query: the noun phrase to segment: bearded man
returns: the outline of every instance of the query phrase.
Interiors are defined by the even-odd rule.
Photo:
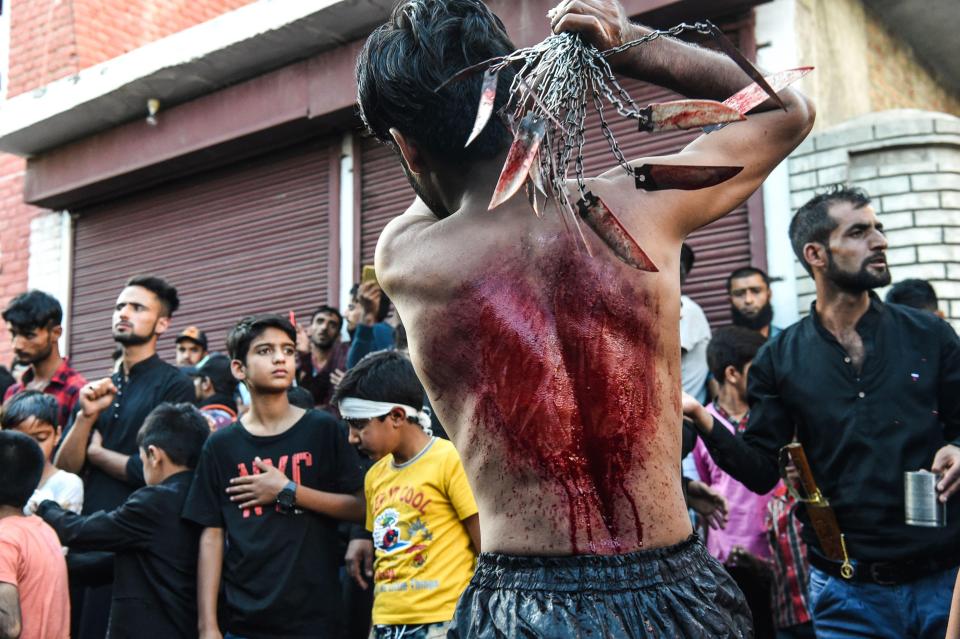
[[[769,276],[759,268],[748,266],[736,270],[727,278],[727,288],[730,304],[731,318],[734,325],[758,332],[767,338],[776,336],[782,329],[772,324],[773,316],[773,308],[771,302],[772,295]]]
[[[82,375],[70,366],[67,359],[60,355],[59,340],[62,335],[62,306],[53,296],[38,290],[32,290],[15,297],[1,314],[10,331],[13,350],[17,362],[29,366],[19,381],[6,389],[4,401],[23,390],[37,390],[53,396],[58,404],[57,420],[60,427],[65,426],[77,403],[80,389],[87,382]]]
[[[872,290],[890,283],[883,226],[863,189],[837,187],[804,203],[791,222],[790,239],[797,257],[816,282],[816,296],[809,315],[768,341],[753,360],[748,379],[749,425],[738,437],[716,423],[692,398],[684,397],[684,412],[694,419],[716,464],[756,493],[766,493],[779,481],[778,451],[796,438],[804,447],[814,479],[835,512],[848,564],[829,559],[804,509],[799,512],[810,565],[809,601],[817,637],[944,637],[952,588],[960,562],[960,500],[951,499],[960,485],[960,342],[950,325],[932,314],[898,304],[884,304]],[[946,505],[946,524],[941,527],[917,527],[905,523],[905,472],[923,469],[937,473],[938,502]]]
[[[143,468],[136,441],[138,432],[148,414],[159,404],[165,402],[193,402],[196,397],[191,379],[174,366],[161,360],[157,354],[157,340],[170,328],[172,315],[180,305],[176,289],[162,278],[151,276],[139,276],[129,279],[116,301],[112,319],[113,340],[122,348],[120,367],[112,376],[86,385],[80,391],[80,408],[67,428],[55,460],[56,466],[76,474],[86,470],[83,514],[115,510],[136,489],[144,485]],[[82,638],[104,637],[111,598],[110,577],[106,586],[88,587],[82,595],[81,619],[76,619],[72,636]],[[71,583],[88,584],[112,573],[112,556],[85,559],[74,555],[92,555],[92,553],[70,553]]]

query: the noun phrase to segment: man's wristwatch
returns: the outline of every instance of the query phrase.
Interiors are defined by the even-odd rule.
[[[297,484],[290,480],[279,493],[277,497],[276,502],[279,508],[280,512],[286,514],[292,512],[296,503],[296,492]]]

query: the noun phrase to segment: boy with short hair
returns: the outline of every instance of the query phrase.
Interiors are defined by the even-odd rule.
[[[753,614],[754,629],[758,636],[774,635],[770,594],[770,548],[767,540],[765,521],[768,506],[774,491],[759,496],[721,469],[714,461],[701,437],[697,442],[692,454],[700,479],[726,498],[728,502],[727,525],[721,529],[710,530],[707,539],[707,548],[712,555],[722,562],[744,593]],[[715,331],[707,349],[707,359],[711,374],[720,385],[716,400],[704,408],[712,419],[734,434],[742,433],[748,422],[747,380],[751,362],[767,339],[762,333],[741,326],[729,326]]]
[[[53,454],[62,434],[62,429],[58,422],[58,402],[53,396],[37,391],[23,391],[7,401],[0,414],[0,428],[20,432],[34,439],[42,450],[45,462],[40,482],[24,509],[24,514],[33,514],[40,502],[48,499],[56,502],[64,509],[80,513],[83,503],[84,489],[82,480],[76,475],[57,468],[52,462]]]
[[[39,482],[44,468],[43,452],[33,439],[22,433],[10,431],[0,431],[0,636],[24,639],[68,639],[70,632],[70,607],[66,565],[56,533],[38,517],[24,514],[23,509]]]
[[[296,332],[290,321],[277,315],[269,314],[242,318],[227,338],[234,375],[250,390],[251,408],[239,421],[212,434],[204,447],[183,515],[204,527],[200,543],[198,590],[200,636],[219,639],[222,631],[250,639],[277,637],[336,637],[339,633],[340,617],[336,519],[360,521],[364,513],[358,457],[330,414],[291,406],[286,395],[296,373]],[[218,594],[222,592],[220,613],[218,618]]]
[[[79,550],[116,552],[108,637],[136,637],[148,639],[193,638],[197,636],[196,587],[196,561],[200,529],[180,516],[200,453],[209,433],[207,422],[198,410],[188,403],[161,403],[147,417],[137,436],[137,443],[143,464],[146,487],[136,490],[117,510],[82,516],[66,511],[53,501],[43,501],[37,513],[54,528],[63,544]]]
[[[476,553],[481,549],[478,510],[459,456],[451,442],[431,436],[429,412],[415,407],[422,406],[424,391],[409,359],[397,352],[382,352],[369,355],[346,374],[335,394],[335,401],[350,427],[350,440],[378,461],[366,474],[365,491],[367,503],[366,526],[373,534],[376,558],[372,575],[367,565],[367,578],[373,577],[375,592],[373,615],[376,639],[432,639],[446,636],[459,598],[473,575]],[[356,558],[347,568],[362,587],[367,586]]]

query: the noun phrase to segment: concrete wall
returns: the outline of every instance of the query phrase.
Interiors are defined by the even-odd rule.
[[[946,114],[914,110],[896,110],[870,114],[811,135],[789,159],[791,207],[794,211],[819,190],[833,184],[845,182],[866,188],[885,227],[889,245],[888,256],[894,283],[909,277],[929,280],[940,297],[940,308],[960,331],[960,118]],[[799,309],[804,314],[815,296],[813,282],[795,259]]]
[[[794,5],[799,63],[817,66],[803,87],[818,105],[818,116],[815,130],[821,131],[867,113],[891,109],[916,108],[960,115],[960,96],[950,94],[939,85],[934,77],[918,60],[909,46],[899,40],[858,0],[795,0]]]

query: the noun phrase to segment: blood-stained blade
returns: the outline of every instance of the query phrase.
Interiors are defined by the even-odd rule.
[[[483,76],[483,80],[481,88],[481,93],[478,110],[474,125],[465,146],[469,146],[482,131],[486,125],[493,111],[497,90],[498,72],[491,69],[487,69]]]
[[[752,83],[723,102],[727,106],[735,109],[743,115],[766,100],[767,96],[762,87],[756,83]],[[812,65],[778,72],[765,78],[772,89],[778,92],[805,76],[812,70]]]
[[[739,174],[744,167],[736,166],[661,165],[644,164],[634,168],[636,188],[647,191],[654,191],[670,189],[689,190],[695,190],[710,187],[721,183]]]
[[[727,99],[722,103],[735,109],[742,114],[745,114],[768,99],[766,93],[757,83],[752,83]],[[812,70],[812,65],[783,71],[766,77],[768,83],[774,91],[778,92],[805,76]],[[703,127],[704,132],[708,133],[723,128],[724,124],[717,124]]]
[[[488,209],[492,210],[514,195],[527,179],[529,175],[530,168],[536,156],[546,131],[546,125],[544,120],[536,118],[531,112],[521,120],[515,139],[511,146]]]
[[[707,20],[706,22],[710,25],[713,37],[722,51],[728,55],[781,109],[787,110],[782,100],[766,81],[760,71],[750,63],[722,31],[717,26]]]
[[[709,100],[677,100],[653,104],[639,110],[638,114],[639,124],[639,131],[651,132],[693,128],[744,120],[744,116],[735,109],[720,102]]]
[[[503,57],[495,57],[489,59],[462,69],[436,87],[432,92],[437,93],[447,86],[452,83],[458,82],[481,69],[503,62]]]
[[[658,269],[614,214],[600,198],[587,191],[577,205],[579,215],[585,222],[603,241],[614,253],[619,259],[628,265],[643,271],[658,272]]]
[[[540,157],[538,152],[533,161],[529,170],[530,179],[537,190],[538,190],[546,196],[547,194],[542,178],[540,170],[540,163],[539,161]]]
[[[537,189],[531,180],[526,180],[526,189],[529,202],[533,211],[538,218],[542,218],[542,213],[539,207],[539,203]]]

